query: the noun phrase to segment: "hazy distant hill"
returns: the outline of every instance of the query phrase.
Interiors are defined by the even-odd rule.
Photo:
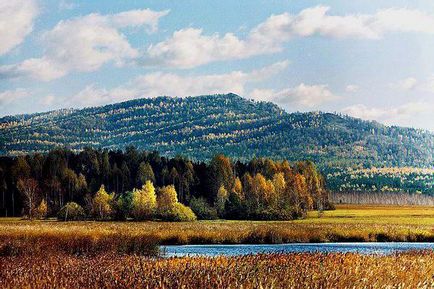
[[[38,151],[46,151],[57,146],[66,146],[72,149],[80,149],[86,146],[115,149],[133,145],[139,148],[149,150],[157,150],[162,154],[172,156],[180,154],[201,160],[221,152],[236,158],[249,159],[255,156],[265,156],[278,159],[283,158],[291,160],[312,159],[321,165],[344,166],[352,164],[366,164],[396,166],[434,166],[434,134],[425,131],[398,127],[387,127],[376,122],[371,122],[330,113],[287,113],[274,104],[261,102],[254,102],[233,94],[181,98],[162,97],[150,99],[139,99],[111,105],[77,110],[61,110],[45,113],[4,117],[0,119],[0,153],[12,155]]]

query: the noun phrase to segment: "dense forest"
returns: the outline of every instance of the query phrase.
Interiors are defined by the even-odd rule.
[[[182,157],[167,158],[161,156],[156,152],[145,152],[129,146],[125,151],[115,151],[87,148],[77,153],[67,149],[55,149],[45,154],[37,153],[25,156],[0,158],[0,183],[1,203],[0,207],[2,216],[25,215],[30,218],[37,217],[57,216],[62,219],[69,219],[89,217],[100,219],[148,219],[183,220],[224,218],[231,219],[291,219],[305,217],[307,210],[316,210],[330,209],[329,195],[324,186],[324,180],[311,161],[291,163],[284,161],[277,162],[266,158],[253,159],[248,162],[234,161],[223,155],[216,155],[208,162],[192,161]]]
[[[359,192],[333,192],[331,195],[331,200],[336,204],[368,204],[381,205],[404,206],[434,206],[434,197],[428,195],[409,193],[398,193],[376,192]]]
[[[209,161],[214,155],[222,153],[236,160],[247,161],[256,157],[266,157],[276,160],[285,159],[290,161],[311,160],[321,168],[347,168],[355,165],[365,167],[434,167],[434,134],[426,131],[399,127],[388,127],[377,123],[331,113],[312,112],[306,113],[288,113],[272,103],[251,101],[233,94],[180,98],[165,97],[137,99],[121,103],[92,108],[60,110],[44,113],[3,117],[0,121],[0,155],[17,155],[38,152],[46,152],[57,147],[67,147],[77,152],[86,147],[122,150],[131,145],[143,150],[156,151],[167,157],[182,155],[196,161]]]
[[[434,168],[396,167],[385,167],[379,168],[375,167],[365,168],[354,168],[350,167],[345,169],[340,168],[328,169],[325,176],[327,183],[327,188],[333,192],[354,193],[368,192],[371,193],[383,193],[391,195],[392,198],[396,198],[395,193],[404,193],[417,194],[434,197]]]

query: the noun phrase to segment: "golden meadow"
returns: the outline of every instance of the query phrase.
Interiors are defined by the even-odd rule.
[[[265,254],[239,257],[202,257],[160,258],[158,250],[158,244],[245,243],[321,242],[338,241],[434,241],[434,207],[422,207],[354,206],[337,206],[336,211],[328,211],[319,216],[317,212],[310,212],[307,219],[290,221],[231,221],[159,222],[150,221],[146,222],[60,222],[55,220],[33,221],[14,219],[0,219],[0,288],[52,288],[53,283],[59,288],[202,288],[432,288],[434,284],[434,251],[412,252],[385,256],[332,253]]]
[[[75,222],[61,222],[53,220],[33,221],[14,219],[0,219],[0,254],[7,255],[26,254],[39,250],[43,252],[60,250],[70,253],[80,253],[104,251],[139,253],[143,250],[146,254],[155,252],[150,245],[148,249],[140,244],[221,244],[256,243],[324,242],[333,242],[358,241],[362,242],[381,241],[407,241],[411,242],[422,241],[434,242],[434,207],[402,207],[341,205],[334,211],[326,211],[320,215],[316,212],[310,212],[306,219],[290,221],[228,221],[224,220],[185,222],[108,222],[85,221]]]
[[[331,254],[311,253],[250,255],[250,256],[208,258],[204,257],[195,257],[156,259],[133,255],[114,255],[107,253],[96,256],[46,255],[0,258],[0,288],[53,288],[53,284],[58,288],[224,288],[423,288],[434,288],[434,252],[409,253],[382,256],[335,253]]]

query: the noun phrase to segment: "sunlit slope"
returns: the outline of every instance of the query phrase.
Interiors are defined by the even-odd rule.
[[[159,97],[150,99],[144,98],[111,105],[75,110],[61,110],[45,113],[4,117],[0,121],[0,153],[14,155],[24,153],[48,150],[57,146],[64,146],[79,150],[86,146],[115,149],[133,145],[141,149],[156,150],[171,157],[180,154],[199,160],[207,159],[217,153],[224,153],[235,158],[244,159],[263,156],[279,159],[283,158],[291,160],[308,159],[314,160],[321,166],[346,166],[356,164],[368,164],[394,166],[434,166],[434,135],[425,131],[396,127],[387,127],[375,122],[370,122],[330,113],[287,113],[274,104],[251,101],[233,94],[182,98]]]

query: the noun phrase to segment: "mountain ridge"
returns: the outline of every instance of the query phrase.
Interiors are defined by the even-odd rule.
[[[243,98],[235,94],[220,94],[181,98],[163,96],[155,98],[143,98],[102,106],[91,107],[80,109],[64,109],[40,113],[0,117],[0,155],[14,155],[48,150],[58,146],[66,146],[77,151],[87,146],[112,149],[122,149],[129,145],[133,145],[141,149],[160,151],[163,155],[172,156],[180,154],[199,160],[206,160],[216,153],[223,153],[240,160],[256,157],[286,158],[290,160],[309,159],[328,166],[374,165],[397,166],[434,166],[434,133],[418,129],[384,125],[374,121],[368,121],[328,112],[302,112],[288,113],[275,104],[268,102],[257,102]]]

